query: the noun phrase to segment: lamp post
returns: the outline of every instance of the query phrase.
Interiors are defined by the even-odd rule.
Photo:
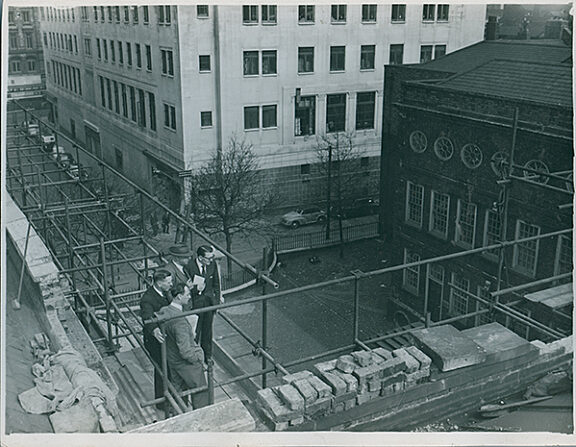
[[[332,145],[328,145],[328,173],[327,196],[327,213],[326,236],[326,240],[330,240],[331,227],[330,229],[331,217],[331,178],[332,156]]]

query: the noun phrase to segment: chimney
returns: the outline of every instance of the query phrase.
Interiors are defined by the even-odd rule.
[[[495,16],[489,16],[487,22],[485,26],[485,40],[496,40],[497,38],[498,30],[498,26],[497,17]]]

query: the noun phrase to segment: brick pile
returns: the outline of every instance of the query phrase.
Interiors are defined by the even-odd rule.
[[[431,358],[414,346],[395,350],[391,352],[383,348],[378,348],[371,351],[356,351],[332,360],[315,364],[311,371],[302,371],[284,376],[282,385],[264,389],[258,392],[258,399],[261,409],[276,431],[285,430],[289,427],[301,424],[306,420],[311,420],[348,410],[378,397],[385,396],[405,390],[427,380],[430,375]]]

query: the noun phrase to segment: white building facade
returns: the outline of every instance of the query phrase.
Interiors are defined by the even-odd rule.
[[[164,190],[178,198],[180,189],[177,172],[196,169],[234,137],[252,144],[268,179],[278,185],[289,202],[311,202],[318,196],[318,185],[313,181],[319,137],[340,131],[352,136],[366,167],[366,175],[378,178],[381,132],[384,65],[391,63],[419,63],[483,40],[486,5],[386,4],[320,5],[277,5],[98,6],[67,8],[44,8],[42,26],[48,91],[53,99],[57,124],[126,175],[156,193]]]

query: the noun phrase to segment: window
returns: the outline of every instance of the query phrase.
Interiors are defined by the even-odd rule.
[[[116,60],[115,53],[115,42],[112,40],[109,41],[110,45],[110,49],[111,61],[113,63],[115,63],[115,58]]]
[[[422,20],[425,21],[434,21],[435,19],[435,5],[433,4],[424,4],[423,7]]]
[[[126,43],[126,47],[127,63],[128,67],[131,67],[132,65],[132,58],[131,43],[127,42]]]
[[[346,113],[346,93],[340,94],[332,94],[327,95],[326,119],[327,125],[327,132],[332,132],[345,131]]]
[[[432,59],[433,46],[431,45],[423,45],[419,48],[421,48],[420,55],[420,63],[425,63],[431,61]]]
[[[313,5],[299,5],[298,10],[298,17],[299,23],[314,23],[315,21],[315,6]]]
[[[113,81],[114,95],[115,112],[118,113],[120,113],[120,102],[118,85],[117,81]]]
[[[345,71],[345,46],[330,46],[330,71]]]
[[[211,66],[210,55],[200,55],[199,58],[199,71],[202,72],[210,72],[211,70]]]
[[[9,43],[10,49],[16,49],[19,47],[18,42],[18,37],[16,33],[10,33],[9,38]]]
[[[111,22],[112,22],[113,19],[112,8],[113,7],[109,6],[107,7],[108,21]]]
[[[104,6],[100,6],[100,18],[101,22],[104,22],[105,20],[105,8]]]
[[[277,105],[266,105],[262,107],[262,128],[277,128]]]
[[[377,20],[377,5],[375,4],[364,4],[366,5],[362,5],[362,22],[365,23],[375,23]]]
[[[124,17],[124,21],[125,23],[129,23],[130,16],[129,15],[129,6],[125,6],[123,7]]]
[[[460,245],[466,248],[473,248],[475,240],[476,220],[476,216],[477,208],[475,204],[458,200],[458,204],[455,237],[455,242]]]
[[[44,46],[47,47],[48,45],[48,38],[46,32],[43,33],[43,38]]]
[[[8,16],[8,18],[9,24],[13,24],[14,22],[14,13],[13,11],[9,11]]]
[[[344,5],[340,4],[338,5],[332,5],[331,8],[331,19],[332,23],[346,23],[347,5]]]
[[[572,272],[573,268],[573,242],[572,237],[564,235],[560,235],[558,238],[556,253],[554,274],[557,275]]]
[[[110,79],[106,79],[107,97],[107,104],[109,109],[111,110],[113,109],[112,96],[112,87]]]
[[[276,5],[262,5],[261,8],[261,18],[262,24],[276,24],[277,22],[277,9]]]
[[[22,22],[23,21],[25,23],[30,23],[30,12],[28,11],[21,11]]]
[[[124,63],[124,59],[123,46],[121,41],[117,41],[118,52],[118,56],[119,64],[123,64]]]
[[[356,130],[369,129],[374,129],[375,109],[375,102],[376,92],[357,92],[356,109]]]
[[[136,43],[135,46],[136,60],[136,64],[137,68],[142,68],[142,62],[141,45],[138,43]]]
[[[375,67],[375,45],[361,45],[360,70],[373,70]]]
[[[152,58],[151,49],[150,45],[145,45],[146,59],[146,67],[147,71],[152,71]]]
[[[424,192],[424,186],[414,184],[411,182],[407,182],[406,204],[405,219],[406,223],[422,228],[423,214]]]
[[[446,53],[446,45],[435,45],[434,50],[434,59],[437,59],[445,55]]]
[[[437,21],[448,21],[449,17],[449,5],[445,4],[441,5],[437,5]]]
[[[161,49],[162,74],[169,76],[174,76],[173,52],[174,51],[166,49]]]
[[[88,21],[88,7],[84,6],[82,7],[81,8],[81,20],[84,21]]]
[[[539,240],[533,240],[520,243],[514,246],[513,261],[513,267],[520,272],[531,276],[535,276],[536,272],[539,244]],[[516,238],[517,240],[536,236],[540,234],[540,227],[538,226],[529,224],[519,219],[516,226]]]
[[[431,197],[431,209],[429,225],[429,231],[434,234],[443,238],[447,238],[448,232],[448,226],[449,210],[450,198],[448,194],[442,194],[432,190]]]
[[[254,5],[244,5],[243,8],[243,24],[257,24],[258,22],[258,6]]]
[[[130,117],[132,121],[137,122],[137,112],[136,101],[135,88],[131,86],[129,86],[130,98]]]
[[[105,61],[108,61],[108,48],[106,39],[102,39],[102,43],[104,58]]]
[[[164,126],[171,129],[176,130],[176,111],[174,106],[166,104],[164,104]]]
[[[84,52],[86,56],[91,56],[91,39],[89,38],[84,38]]]
[[[251,76],[259,74],[258,62],[259,56],[259,51],[243,51],[243,72],[244,76]]]
[[[259,106],[250,106],[248,107],[244,107],[244,130],[259,129]]]
[[[21,65],[20,61],[16,60],[14,60],[10,62],[10,71],[13,72],[20,72],[21,70]]]
[[[121,18],[120,8],[119,6],[115,6],[114,9],[115,22],[118,23],[120,22]]]
[[[464,278],[460,275],[453,273],[452,276],[452,283],[453,285],[450,289],[450,313],[454,315],[462,315],[468,313],[468,306],[469,298],[467,292],[469,292],[470,287],[470,283],[468,279]]]
[[[390,47],[390,51],[389,64],[392,65],[399,65],[403,63],[403,53],[404,45],[402,44],[391,44]]]
[[[149,24],[149,7],[147,6],[142,6],[143,18],[143,23],[145,24]]]
[[[315,96],[302,96],[300,99],[295,101],[295,136],[314,135],[315,133],[315,119],[316,115],[315,102]]]
[[[420,266],[414,266],[403,269],[403,288],[408,291],[418,296],[419,291],[420,275]],[[404,263],[411,263],[420,261],[420,256],[416,253],[412,252],[405,248],[404,253]]]
[[[277,50],[266,50],[262,52],[262,75],[268,75],[277,74]]]
[[[117,170],[121,172],[123,171],[123,154],[121,150],[115,147],[115,162]]]
[[[145,98],[145,94],[143,90],[142,89],[138,89],[138,102],[137,106],[138,114],[138,122],[139,126],[144,127],[146,127],[146,117]]]
[[[158,130],[157,129],[156,116],[156,111],[155,96],[153,93],[149,92],[148,93],[149,115],[150,129],[154,131]]]
[[[406,18],[406,5],[404,4],[393,4],[392,6],[391,17],[391,21],[394,22],[405,22]]]
[[[132,15],[133,23],[136,24],[139,22],[139,15],[138,6],[132,6]]]
[[[312,73],[314,70],[314,47],[298,47],[298,73]]]
[[[78,44],[77,37],[78,36],[74,35],[74,51],[77,55],[78,53]]]
[[[158,6],[158,11],[157,9],[158,15],[158,23],[161,25],[170,25],[171,23],[171,10],[169,5],[165,5],[167,6]]]
[[[33,47],[33,36],[31,33],[27,33],[23,36],[25,36],[25,47],[28,49],[32,49]]]
[[[128,108],[127,93],[127,89],[125,84],[121,83],[121,87],[122,105],[122,113],[124,117],[128,118]]]
[[[201,127],[212,127],[213,123],[212,122],[212,112],[210,111],[203,111],[205,112],[200,112],[201,123]]]
[[[97,53],[97,57],[100,61],[101,57],[101,48],[100,39],[98,38],[96,38]]]
[[[310,166],[310,164],[302,164],[300,167],[300,174],[303,175],[309,175],[311,171]]]
[[[486,246],[492,245],[500,241],[501,233],[501,222],[500,217],[498,212],[493,210],[487,210],[485,220],[485,228],[484,232],[483,245]],[[498,256],[498,249],[483,252],[484,256],[495,258]]]

